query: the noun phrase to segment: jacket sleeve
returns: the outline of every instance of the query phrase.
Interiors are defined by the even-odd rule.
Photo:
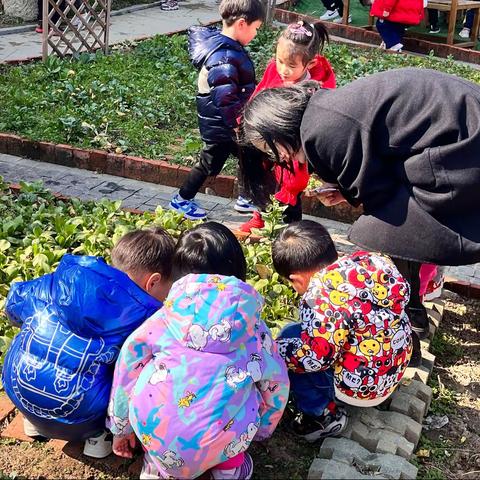
[[[241,113],[244,103],[240,100],[239,73],[237,67],[232,63],[222,63],[224,62],[209,66],[208,73],[208,83],[210,88],[212,101],[214,105],[219,111],[225,124],[232,129],[238,127],[237,119]]]
[[[132,428],[129,421],[129,399],[138,378],[142,370],[146,364],[153,356],[151,345],[147,344],[148,332],[150,322],[147,320],[144,324],[132,333],[127,339],[123,345],[116,363],[115,368],[113,382],[107,416],[106,425],[114,435],[127,435],[133,432]]]
[[[261,91],[265,89],[270,88],[277,86],[274,80],[275,75],[276,71],[276,64],[274,59],[269,62],[266,68],[261,80],[258,84],[253,93],[252,98]]]
[[[260,354],[262,358],[264,367],[261,380],[256,384],[262,396],[263,402],[260,408],[260,425],[254,440],[262,440],[271,436],[282,416],[288,400],[289,390],[289,382],[288,373],[284,361],[279,354],[275,343],[268,328],[262,320],[261,325],[257,333],[260,340]]]
[[[323,65],[325,70],[325,74],[324,78],[322,82],[323,88],[327,88],[332,89],[336,88],[336,77],[333,69],[328,61],[324,57],[324,60]]]

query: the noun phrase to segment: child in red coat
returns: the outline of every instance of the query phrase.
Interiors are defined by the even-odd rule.
[[[319,54],[328,38],[328,32],[321,23],[312,24],[302,21],[298,21],[287,26],[280,36],[277,45],[275,58],[270,61],[260,82],[253,93],[252,98],[263,89],[292,85],[300,81],[313,80],[320,82],[323,88],[336,88],[335,75],[331,66],[327,59]],[[288,206],[284,213],[284,219],[288,222],[296,221],[301,219],[301,195],[308,183],[309,175],[306,163],[299,163],[295,161],[291,172],[284,169],[277,165],[272,168],[275,179],[276,199],[280,202]],[[263,228],[264,222],[260,212],[254,212],[253,217],[239,228],[243,231],[250,232],[252,228]]]
[[[401,52],[403,46],[402,42],[406,27],[410,25],[418,25],[424,17],[424,5],[423,0],[374,0],[370,13],[371,16],[378,17],[376,24],[376,28],[381,36],[386,49],[395,52]]]

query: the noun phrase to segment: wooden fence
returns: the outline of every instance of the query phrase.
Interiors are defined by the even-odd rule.
[[[75,55],[85,51],[92,52],[101,49],[104,53],[108,53],[110,17],[111,0],[43,0],[43,59],[46,60],[49,54],[55,54],[61,57],[68,55]]]

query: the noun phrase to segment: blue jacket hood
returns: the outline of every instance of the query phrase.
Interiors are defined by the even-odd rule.
[[[47,428],[54,437],[67,439],[68,429],[60,428],[62,424],[73,424],[81,426],[82,434],[88,435],[103,428],[112,381],[113,367],[121,347],[127,336],[163,305],[139,287],[124,273],[108,265],[99,257],[64,255],[55,272],[30,281],[15,283],[10,290],[6,303],[6,313],[11,320],[21,326],[20,332],[14,339],[5,356],[3,375],[3,383],[7,394],[19,410],[24,414],[47,427],[54,421],[54,430]]]
[[[139,287],[124,273],[108,265],[101,257],[64,255],[55,272],[30,281],[13,284],[7,298],[6,308],[8,316],[13,323],[22,324],[26,316],[31,316],[49,305],[50,314],[54,314],[58,322],[76,334],[87,337],[103,337],[118,336],[126,338],[136,326],[161,307],[161,303]]]
[[[188,48],[191,60],[193,64],[197,69],[201,69],[207,57],[214,52],[223,48],[240,51],[244,50],[240,43],[222,34],[220,29],[216,27],[197,26],[189,27],[188,34]]]

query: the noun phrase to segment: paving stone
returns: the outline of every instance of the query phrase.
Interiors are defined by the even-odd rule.
[[[387,430],[397,433],[406,438],[406,440],[416,446],[420,438],[422,428],[422,424],[402,413],[391,411],[383,411],[376,408],[365,408],[348,406],[347,409],[350,415],[349,424],[353,425],[352,431],[355,432],[355,425],[359,422],[375,430]]]
[[[401,413],[415,420],[416,422],[421,423],[428,410],[427,407],[427,403],[422,399],[408,393],[404,393],[401,389],[397,389],[392,395],[390,400],[389,409],[391,411]]]
[[[427,308],[427,315],[429,319],[430,324],[434,326],[436,328],[438,328],[442,319],[443,314],[443,310],[442,312],[440,312],[433,308],[429,308],[428,310]]]
[[[369,426],[372,422],[365,423],[358,418],[349,418],[347,426],[342,433],[342,437],[347,438],[359,443],[363,447],[373,453],[389,453],[393,455],[399,455],[409,460],[414,450],[415,445],[400,434],[390,430],[377,428]]]
[[[415,380],[410,380],[402,379],[402,380],[396,391],[410,395],[419,399],[426,403],[426,412],[428,411],[433,396],[433,392],[431,387],[427,385],[422,382]]]
[[[4,438],[11,438],[22,441],[31,442],[35,441],[32,438],[25,435],[23,427],[23,417],[21,414],[17,414],[4,430],[1,432],[0,436]]]
[[[404,374],[404,378],[409,379],[415,380],[419,380],[426,384],[427,384],[429,378],[431,373],[431,369],[429,367],[422,364],[421,366],[416,368],[410,367],[406,369]],[[422,354],[423,356],[423,351]]]
[[[427,309],[428,310],[432,310],[436,311],[442,315],[443,317],[443,314],[445,306],[445,302],[446,301],[441,298],[437,298],[430,301],[423,302],[423,303]]]
[[[417,474],[417,468],[402,457],[390,454],[371,453],[354,441],[343,438],[327,438],[323,443],[319,453],[319,458],[314,460],[308,474],[308,480],[319,479],[415,479]]]

